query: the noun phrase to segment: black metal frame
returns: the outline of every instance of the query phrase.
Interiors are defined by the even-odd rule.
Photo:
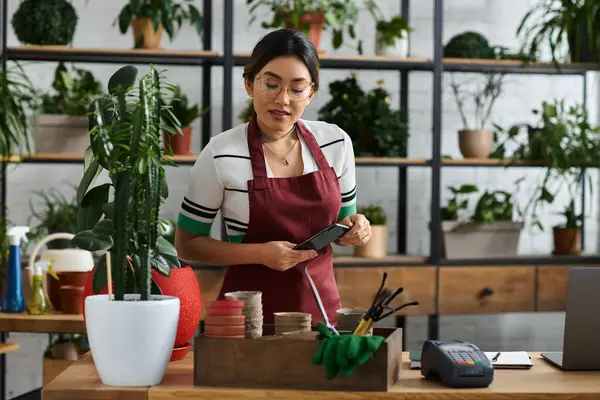
[[[432,105],[432,158],[425,163],[387,160],[364,162],[357,162],[357,167],[398,167],[397,249],[399,254],[406,252],[407,220],[406,198],[407,167],[420,167],[431,168],[430,241],[430,257],[426,264],[435,266],[472,265],[524,265],[577,264],[600,263],[600,256],[531,258],[525,257],[514,259],[445,260],[441,257],[441,229],[440,212],[441,176],[442,168],[484,167],[489,168],[502,167],[538,168],[542,166],[520,165],[489,165],[482,163],[460,164],[446,164],[441,157],[442,105],[442,81],[444,72],[501,72],[514,74],[581,75],[584,80],[584,106],[586,101],[587,87],[586,71],[599,70],[600,66],[570,65],[557,67],[551,63],[526,65],[516,62],[492,61],[475,64],[453,60],[443,60],[443,0],[432,0],[434,10],[434,51],[432,60],[388,60],[381,58],[348,58],[322,57],[320,67],[331,69],[357,69],[398,71],[400,75],[400,107],[404,112],[408,123],[409,97],[409,72],[414,71],[428,71],[432,73],[433,82]],[[6,69],[7,60],[63,61],[101,63],[115,63],[154,64],[202,67],[202,105],[205,109],[211,105],[212,66],[222,66],[224,71],[222,122],[222,131],[231,128],[233,124],[232,106],[233,78],[233,67],[245,65],[250,55],[233,54],[233,23],[234,5],[232,0],[223,0],[224,6],[223,24],[224,28],[223,45],[223,55],[208,53],[157,52],[139,51],[134,53],[84,50],[36,50],[7,47],[7,1],[2,1],[1,27],[2,31],[2,69]],[[212,0],[203,0],[204,27],[203,50],[212,51]],[[202,118],[202,148],[210,141],[212,119],[210,111]],[[435,340],[439,335],[439,316],[435,314],[429,317],[429,337]],[[5,355],[0,357],[0,400],[5,399]],[[47,163],[80,163],[82,160],[56,159],[26,159],[22,162]],[[2,203],[7,204],[6,163],[2,162]],[[410,19],[410,0],[400,0],[401,14]],[[415,265],[394,261],[379,261],[371,264],[380,266]],[[358,267],[372,263],[337,265],[345,267]],[[581,205],[585,210],[585,185]],[[6,334],[0,333],[0,342],[4,341]],[[585,235],[581,234],[581,244],[583,249]],[[193,161],[184,161],[179,164],[193,164]],[[404,318],[399,318],[398,322],[403,324]],[[436,286],[436,306],[438,289]]]

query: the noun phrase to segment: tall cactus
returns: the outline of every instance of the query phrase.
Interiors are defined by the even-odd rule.
[[[152,268],[162,274],[168,276],[171,268],[179,267],[178,260],[172,256],[177,253],[168,242],[159,240],[159,209],[166,190],[164,179],[165,173],[163,165],[166,161],[160,138],[161,125],[165,112],[161,104],[161,76],[152,65],[150,72],[140,79],[138,85],[134,86],[137,70],[130,65],[117,71],[109,82],[109,97],[94,102],[90,119],[90,129],[92,160],[88,163],[82,180],[80,210],[80,220],[86,224],[73,240],[76,246],[89,250],[107,250],[112,253],[115,300],[122,300],[128,288],[135,287],[142,300],[149,300],[152,292]],[[108,170],[114,189],[114,207],[104,207],[108,201],[108,191],[98,187],[86,191],[101,167]],[[107,274],[103,263],[98,264],[93,278],[100,283],[93,286],[102,288],[102,274]],[[127,282],[128,268],[133,270],[133,282]],[[103,211],[98,212],[99,204]],[[108,209],[114,210],[111,215]]]

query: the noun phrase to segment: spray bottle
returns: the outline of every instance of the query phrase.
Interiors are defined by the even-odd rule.
[[[31,229],[26,226],[16,226],[9,229],[8,234],[10,242],[8,260],[6,268],[5,284],[3,294],[1,307],[2,312],[13,313],[20,313],[24,312],[23,284],[22,280],[21,263],[21,241],[27,241],[27,234]]]
[[[47,313],[49,309],[49,302],[43,287],[43,277],[42,272],[46,271],[55,279],[59,279],[52,269],[52,261],[43,260],[37,262],[31,267],[26,267],[26,269],[32,270],[32,287],[31,296],[27,304],[27,312],[31,315],[43,315]]]

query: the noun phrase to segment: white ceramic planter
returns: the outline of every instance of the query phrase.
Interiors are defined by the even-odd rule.
[[[32,123],[33,127],[32,134],[34,141],[35,151],[38,153],[53,153],[83,154],[90,144],[88,129],[88,117],[82,116],[56,115],[45,114],[34,117]]]
[[[180,304],[179,298],[172,296],[161,296],[153,295],[149,301],[127,301],[140,298],[140,295],[125,295],[125,301],[108,301],[108,295],[95,295],[87,297],[85,301],[86,328],[92,357],[100,378],[105,385],[131,387],[150,386],[159,384],[162,380],[170,359],[175,340],[179,318]]]
[[[394,46],[389,46],[381,44],[376,38],[376,47],[375,51],[377,56],[392,57],[401,57],[403,58],[408,57],[408,38],[401,39],[396,39]]]

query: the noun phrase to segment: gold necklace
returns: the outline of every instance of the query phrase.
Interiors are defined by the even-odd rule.
[[[297,139],[293,145],[283,157],[281,157],[273,151],[270,147],[265,144],[265,147],[275,156],[279,158],[283,165],[288,166],[289,166],[289,162],[287,159],[287,158],[294,148],[299,141],[299,139]]]

